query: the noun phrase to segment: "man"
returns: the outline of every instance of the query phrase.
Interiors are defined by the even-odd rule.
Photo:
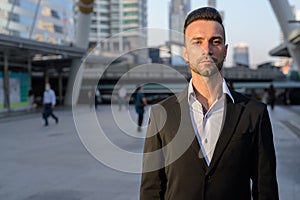
[[[220,14],[213,8],[205,7],[194,10],[187,16],[184,26],[184,40],[183,55],[185,60],[190,66],[192,78],[187,88],[179,94],[171,97],[152,107],[150,117],[144,149],[143,170],[140,192],[140,200],[164,199],[181,200],[236,200],[260,199],[278,199],[278,189],[276,175],[276,162],[271,125],[266,105],[250,99],[228,88],[222,76],[222,68],[227,52],[227,46],[225,42],[225,32]]]
[[[48,117],[50,116],[55,120],[56,124],[60,121],[59,120],[58,117],[53,114],[53,108],[55,107],[56,103],[56,97],[55,93],[51,88],[49,83],[46,83],[45,85],[45,89],[43,97],[43,118],[45,121],[45,126],[48,126]]]

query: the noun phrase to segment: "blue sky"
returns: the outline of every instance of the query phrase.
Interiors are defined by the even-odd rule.
[[[268,61],[279,60],[275,57],[269,56],[268,52],[280,43],[280,29],[276,17],[268,0],[252,0],[248,1],[234,0],[217,0],[217,9],[225,12],[224,22],[226,31],[227,42],[229,45],[229,50],[225,66],[232,66],[232,56],[233,46],[238,43],[243,42],[249,44],[250,64],[252,66]],[[168,8],[170,0],[148,0],[148,27],[153,28],[168,29]],[[157,36],[153,37],[149,33],[148,45],[153,46],[163,44],[168,37],[168,34],[161,34],[158,38]],[[207,6],[207,0],[192,0],[192,9],[203,6]],[[296,6],[299,11],[300,8],[300,0],[289,0],[289,3]]]

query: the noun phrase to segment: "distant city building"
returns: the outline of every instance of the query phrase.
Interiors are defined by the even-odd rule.
[[[245,66],[249,67],[249,49],[247,44],[245,43],[240,43],[234,46],[233,58],[233,61],[236,66]]]
[[[34,39],[40,41],[47,42],[55,44],[70,44],[73,40],[74,36],[73,17],[72,12],[73,0],[66,0],[62,1],[56,0],[44,0],[40,1],[34,0],[1,0],[0,5],[0,33],[25,38]]]
[[[210,7],[217,8],[216,0],[208,0],[207,6],[208,5]],[[224,18],[225,14],[224,11],[220,10],[219,11],[219,12],[224,22]]]
[[[184,21],[187,14],[190,10],[191,8],[191,4],[190,0],[171,0],[170,5],[169,24],[170,31],[169,38],[170,42],[174,43],[183,44],[183,38],[181,34],[177,34],[176,31],[177,31],[180,33],[182,33],[183,29]]]
[[[180,65],[185,63],[183,62],[181,48],[183,44],[183,31],[184,21],[188,13],[191,9],[191,1],[189,0],[171,0],[169,10],[169,37],[169,41],[168,45],[170,46],[171,56],[171,64],[177,65],[178,64]]]
[[[208,0],[208,6],[211,7],[216,8],[216,0]]]
[[[153,47],[155,48],[150,48],[149,51],[149,58],[151,59],[151,63],[162,63],[160,56],[160,49],[158,48]]]
[[[147,33],[144,29],[140,29],[147,27],[147,0],[123,0],[125,1],[117,0],[95,0],[94,5],[93,13],[91,19],[90,33],[89,37],[90,47],[95,47],[101,40],[101,50],[106,52],[115,53],[123,52],[130,49],[137,49],[141,47],[145,47],[147,40]],[[120,34],[117,36],[113,35]]]

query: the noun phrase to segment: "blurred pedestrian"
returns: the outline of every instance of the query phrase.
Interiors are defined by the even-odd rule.
[[[126,108],[126,103],[127,91],[126,87],[123,85],[121,85],[120,89],[118,91],[118,98],[119,112],[122,108],[122,106],[123,104]]]
[[[272,110],[274,110],[275,103],[276,99],[276,90],[273,85],[274,84],[271,84],[268,89],[267,92],[267,99],[268,105],[270,105]]]
[[[142,87],[140,86],[138,86],[136,90],[134,100],[135,110],[138,115],[138,126],[137,131],[140,132],[143,121],[145,109],[143,108],[147,105],[147,101],[143,92],[142,91]]]
[[[43,118],[45,122],[44,126],[48,126],[48,117],[50,116],[55,120],[56,124],[60,121],[59,120],[58,117],[54,115],[53,110],[56,104],[56,96],[54,90],[52,90],[50,84],[48,83],[45,84],[45,89],[43,97]]]
[[[103,103],[102,102],[101,94],[98,88],[96,88],[95,91],[95,95],[94,96],[95,100],[94,104],[95,102],[95,109],[97,109],[99,104]]]
[[[31,88],[28,92],[29,106],[28,111],[35,111],[36,105],[35,101],[35,97],[34,93],[32,89]]]
[[[89,90],[87,94],[88,95],[88,99],[89,107],[92,108],[94,100],[93,97],[93,91],[91,90]]]

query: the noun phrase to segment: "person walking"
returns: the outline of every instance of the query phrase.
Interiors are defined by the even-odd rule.
[[[29,105],[28,110],[29,111],[35,111],[36,106],[35,101],[35,97],[34,93],[32,89],[31,88],[28,92]]]
[[[142,91],[142,87],[140,86],[138,86],[135,93],[134,106],[135,104],[135,110],[138,115],[138,126],[137,130],[139,133],[142,129],[141,128],[143,121],[145,109],[143,108],[147,105],[147,101],[143,92]]]
[[[45,84],[45,89],[43,97],[43,118],[45,122],[44,126],[49,126],[48,119],[50,115],[55,121],[57,125],[59,121],[59,119],[55,114],[54,116],[53,110],[56,104],[56,96],[54,90],[52,90],[50,84],[48,83]]]
[[[216,9],[209,7],[203,7],[195,10],[188,14],[184,24],[184,45],[182,49],[184,59],[188,63],[191,70],[192,79],[183,91],[166,99],[152,107],[144,146],[143,167],[140,191],[140,200],[159,200],[163,199],[180,200],[248,200],[252,199],[259,200],[265,199],[272,200],[278,200],[278,188],[276,174],[276,160],[271,123],[266,105],[228,88],[227,84],[222,74],[223,63],[226,57],[228,46],[225,41],[225,31],[222,21],[222,17]]]
[[[96,87],[94,95],[95,103],[94,101],[95,107],[95,109],[97,109],[99,104],[103,103],[102,102],[101,94],[99,89],[97,88]]]
[[[270,105],[272,110],[274,110],[275,103],[276,99],[276,91],[273,85],[274,84],[271,84],[268,89],[267,92],[267,99],[268,105]]]
[[[94,103],[94,99],[96,98],[93,98],[93,91],[91,90],[89,90],[87,94],[88,98],[89,107],[92,108]]]
[[[127,91],[126,87],[123,85],[121,85],[120,89],[118,91],[118,98],[119,112],[122,108],[122,105],[125,105],[126,108],[126,103]]]

